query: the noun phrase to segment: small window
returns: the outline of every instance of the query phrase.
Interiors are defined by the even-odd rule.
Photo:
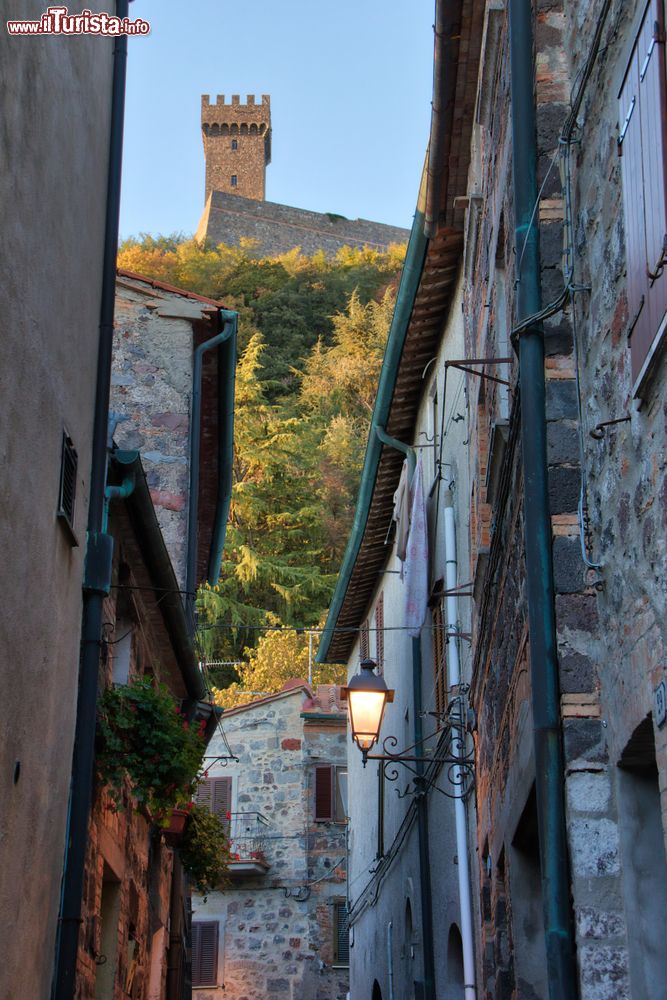
[[[133,636],[134,626],[132,621],[125,617],[119,617],[115,622],[114,637],[111,644],[112,656],[112,680],[114,684],[128,685],[131,669]]]
[[[375,611],[375,622],[376,636],[375,643],[377,670],[378,674],[382,674],[384,665],[384,604],[383,593],[381,592],[377,600]]]
[[[362,625],[360,629],[360,659],[364,660],[369,658],[369,630],[368,619]]]
[[[201,781],[198,786],[197,793],[197,803],[205,806],[220,819],[229,834],[231,819],[232,795],[232,777],[223,777],[221,778],[212,778]]]
[[[334,958],[334,964],[339,965],[349,965],[349,926],[347,905],[344,900],[334,900],[333,905]]]
[[[346,818],[347,768],[327,764],[315,766],[314,818],[316,822],[331,822],[344,823]]]
[[[74,520],[76,485],[78,457],[72,441],[67,432],[63,431],[62,439],[60,481],[57,515],[68,526],[74,545],[78,544],[74,534]]]
[[[231,142],[231,149],[233,150],[237,150],[238,148],[238,140],[236,139],[232,139]]]
[[[444,715],[447,705],[446,665],[445,658],[446,637],[442,601],[440,598],[432,610],[432,628],[435,706],[435,710],[440,721]]]
[[[192,923],[192,987],[215,987],[217,983],[218,961],[218,944],[219,924],[214,921],[198,921]]]
[[[237,182],[238,180],[237,175],[232,175],[231,178],[231,186],[233,187],[237,187]]]

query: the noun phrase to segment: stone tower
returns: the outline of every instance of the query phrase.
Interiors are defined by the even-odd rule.
[[[256,104],[254,95],[248,95],[246,104],[241,104],[239,95],[232,95],[230,104],[225,103],[225,95],[218,95],[215,104],[211,103],[208,95],[203,95],[201,101],[201,123],[206,165],[205,203],[213,190],[234,194],[264,202],[266,166],[270,163],[271,141],[270,96],[262,95],[262,104]]]

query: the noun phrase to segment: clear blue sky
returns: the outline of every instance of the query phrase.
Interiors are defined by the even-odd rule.
[[[271,94],[273,139],[272,162],[267,171],[267,199],[299,207],[410,227],[429,133],[432,77],[434,0],[189,0],[134,0],[129,14],[151,22],[151,35],[129,39],[128,77],[121,221],[121,236],[194,231],[203,208],[204,164],[199,122],[200,94],[226,94]]]

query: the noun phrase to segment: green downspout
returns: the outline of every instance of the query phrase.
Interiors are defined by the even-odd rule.
[[[535,323],[521,334],[519,346],[522,448],[524,477],[524,522],[538,823],[549,993],[551,1000],[568,1000],[577,996],[576,977],[570,907],[566,825],[564,806],[564,774],[559,702],[551,528],[548,493],[543,329]],[[541,296],[540,281],[539,236],[534,208],[538,200],[533,22],[531,0],[510,0],[509,10],[514,189],[517,260],[517,322],[539,312]]]
[[[222,326],[221,332],[198,346],[194,353],[190,456],[190,477],[187,539],[186,604],[191,627],[194,627],[195,589],[197,585],[197,551],[202,401],[202,382],[203,354],[216,347],[221,347],[218,363],[225,371],[223,382],[219,381],[218,470],[218,496],[208,566],[208,583],[215,584],[218,579],[231,496],[234,420],[234,391],[238,313],[220,308],[219,315]]]
[[[373,494],[383,445],[374,427],[383,429],[387,423],[398,370],[411,315],[421,276],[429,242],[424,233],[425,171],[423,172],[419,198],[410,236],[382,366],[353,524],[316,658],[317,663],[327,662],[329,648],[363,538]]]

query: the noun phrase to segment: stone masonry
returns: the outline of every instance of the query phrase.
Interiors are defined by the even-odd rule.
[[[314,821],[315,766],[327,763],[344,769],[346,758],[346,718],[334,686],[322,686],[314,693],[302,682],[289,682],[281,692],[224,713],[224,731],[237,761],[214,762],[208,773],[211,778],[231,777],[231,848],[238,861],[232,861],[228,883],[223,892],[210,894],[207,901],[193,899],[193,922],[217,921],[219,940],[217,986],[194,988],[194,1000],[253,1000],[257,997],[314,1000],[344,1000],[348,989],[348,965],[334,961],[334,903],[346,902],[346,824],[342,821]],[[254,874],[245,870],[244,859],[250,853],[244,846],[243,837],[237,838],[239,815],[249,824],[257,813],[262,817],[261,855],[266,861],[266,870]],[[226,753],[222,740],[214,737],[207,752],[213,756]]]
[[[206,166],[205,202],[213,191],[222,191],[261,201],[265,199],[265,182],[266,168],[271,158],[271,130],[270,99],[269,95],[262,95],[261,104],[256,104],[254,95],[248,95],[245,104],[241,104],[239,95],[232,95],[231,104],[225,102],[225,95],[218,95],[214,104],[207,94],[201,97],[201,124]]]

